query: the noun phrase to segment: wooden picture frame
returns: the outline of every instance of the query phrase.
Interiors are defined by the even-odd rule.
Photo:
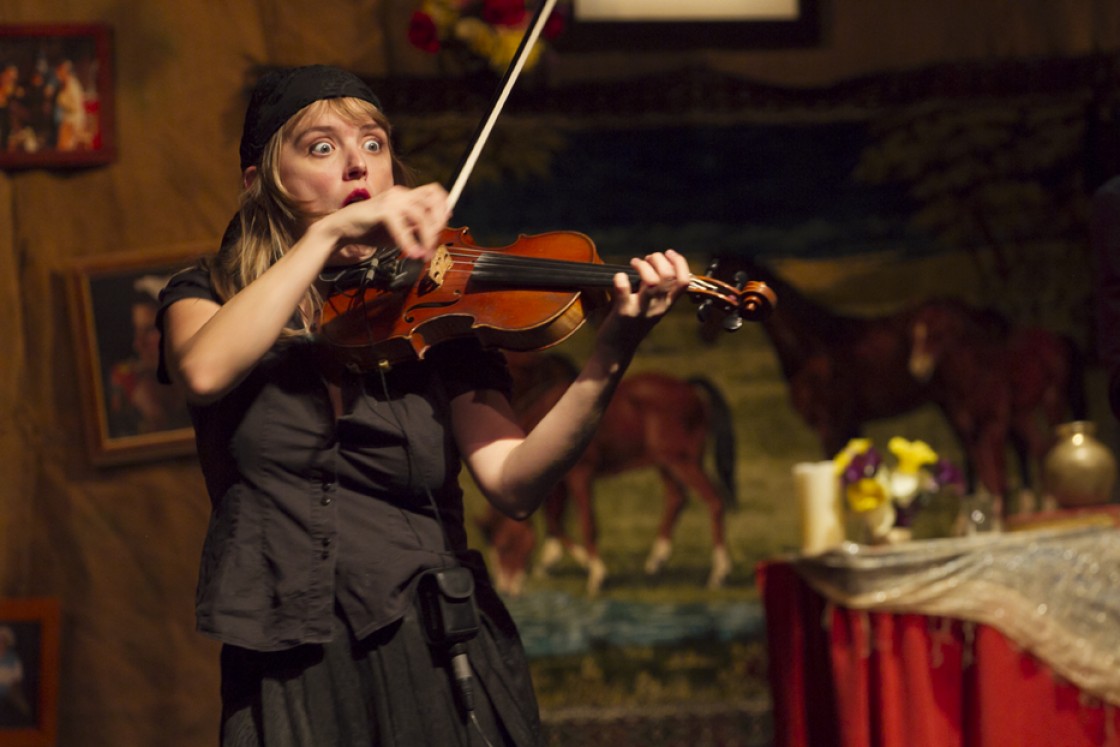
[[[20,598],[16,599],[0,599],[0,675],[0,737],[0,744],[10,747],[54,747],[57,733],[57,707],[59,668],[59,639],[60,617],[58,600],[53,598]]]
[[[793,12],[751,14],[752,0],[742,0],[743,11],[723,20],[714,20],[699,12],[692,14],[689,3],[668,3],[679,10],[676,17],[668,18],[652,13],[642,15],[642,0],[632,0],[628,3],[614,2],[611,6],[619,6],[620,10],[601,13],[580,13],[579,0],[575,0],[570,27],[554,42],[557,49],[579,51],[627,50],[642,51],[677,51],[701,48],[716,49],[767,49],[812,47],[820,43],[822,36],[820,0],[792,0]],[[638,10],[626,10],[624,6],[632,6]]]
[[[67,292],[82,398],[86,438],[91,461],[97,465],[117,464],[190,454],[194,452],[194,436],[182,395],[174,388],[156,381],[159,336],[153,324],[159,290],[171,275],[213,250],[213,241],[148,252],[109,255],[74,263],[67,274]]]
[[[111,31],[105,24],[60,24],[56,25],[0,25],[0,169],[87,167],[111,162],[116,156]]]

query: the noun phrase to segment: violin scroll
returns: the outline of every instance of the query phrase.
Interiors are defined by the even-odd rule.
[[[761,322],[768,318],[777,304],[777,297],[773,290],[763,282],[749,280],[745,272],[737,272],[731,284],[712,278],[719,262],[715,259],[708,269],[708,276],[693,276],[689,291],[694,300],[699,302],[697,314],[701,322],[707,323],[716,311],[724,314],[721,324],[726,331],[735,331],[741,328],[743,321]]]

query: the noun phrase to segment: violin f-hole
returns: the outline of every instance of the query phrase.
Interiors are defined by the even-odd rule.
[[[407,308],[404,312],[402,317],[405,322],[410,324],[415,322],[416,318],[414,312],[418,310],[429,309],[447,308],[458,303],[461,293],[460,289],[453,292],[454,298],[442,301],[431,301],[415,304]]]

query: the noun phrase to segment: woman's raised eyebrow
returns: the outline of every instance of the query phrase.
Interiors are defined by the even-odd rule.
[[[299,134],[300,138],[309,134],[330,133],[334,132],[339,128],[335,125],[329,124],[316,124],[308,127]],[[375,132],[384,133],[385,130],[383,126],[375,122],[362,125],[358,128],[363,132]]]
[[[312,136],[317,136],[321,134],[329,134],[333,132],[334,128],[328,125],[313,125],[297,133],[297,139],[303,139]]]

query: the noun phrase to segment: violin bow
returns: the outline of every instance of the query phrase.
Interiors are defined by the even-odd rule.
[[[490,106],[490,111],[480,124],[473,137],[473,141],[457,168],[457,174],[448,192],[448,209],[453,210],[512,89],[523,68],[529,53],[539,37],[557,0],[542,0],[523,36],[512,60],[505,72]],[[319,275],[322,279],[335,283],[339,282],[350,283],[367,281],[379,275],[402,287],[415,280],[423,264],[418,260],[400,258],[391,264],[379,265],[376,255],[371,268],[369,262],[329,275]],[[399,250],[393,247],[388,251],[395,255]]]
[[[453,209],[457,202],[491,132],[523,68],[528,55],[536,43],[558,0],[542,0],[521,40],[518,48],[500,83],[489,112],[479,125],[470,147],[458,167],[456,176],[448,193],[448,208]],[[776,300],[773,292],[762,283],[748,283],[745,275],[736,279],[735,287],[726,286],[731,290],[738,291],[743,309],[732,311],[724,320],[724,328],[731,332],[742,325],[744,311],[753,319],[762,319],[768,316]],[[710,295],[702,304],[698,313],[702,320],[710,311],[713,301]],[[711,279],[693,276],[693,280],[702,281],[710,285],[719,283]]]
[[[448,206],[452,210],[456,204],[511,91],[524,66],[526,60],[542,31],[555,5],[557,0],[542,0],[536,11],[502,80],[491,104],[490,112],[480,124],[474,136],[473,142],[457,169],[458,173],[449,191]]]

